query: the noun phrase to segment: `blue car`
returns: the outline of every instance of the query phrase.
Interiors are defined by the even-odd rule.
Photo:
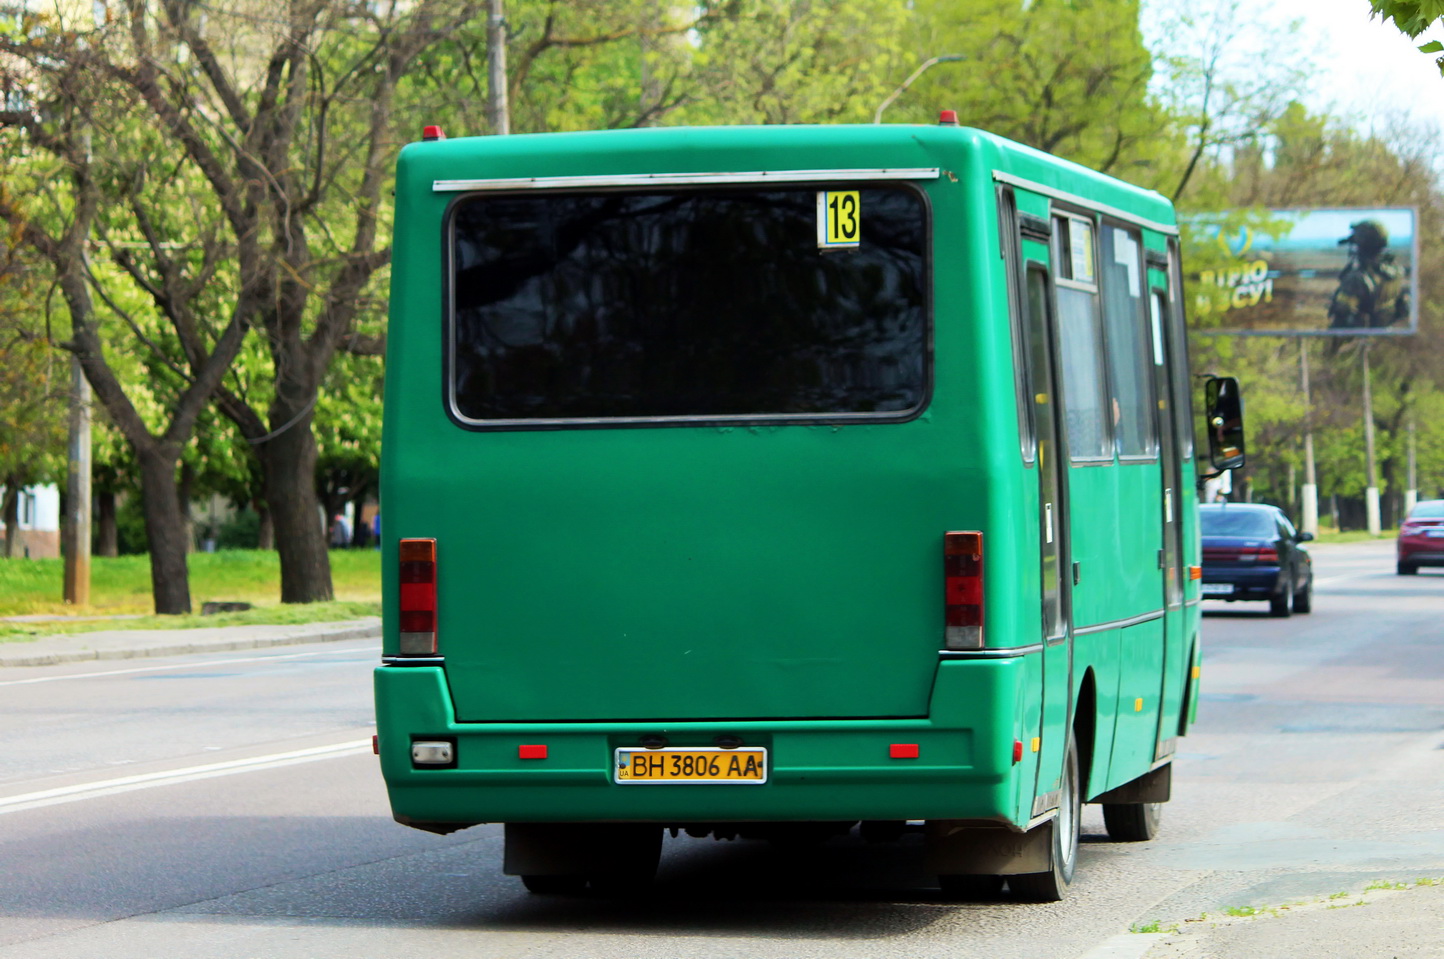
[[[1202,549],[1202,597],[1208,599],[1269,602],[1271,615],[1282,617],[1311,611],[1313,577],[1311,556],[1302,544],[1313,539],[1312,533],[1298,532],[1280,509],[1265,504],[1223,503],[1200,506]]]

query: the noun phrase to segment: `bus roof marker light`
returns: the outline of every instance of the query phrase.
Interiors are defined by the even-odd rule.
[[[982,533],[977,531],[945,532],[944,543],[945,614],[944,648],[950,650],[983,649],[983,556]]]
[[[940,116],[938,122],[940,126],[948,126],[955,127],[959,126],[959,122],[957,112],[951,109],[945,109],[940,112]]]
[[[436,542],[435,538],[419,539],[400,539],[398,552],[399,568],[399,652],[403,655],[434,655],[438,652],[437,635],[437,595]]]
[[[441,126],[437,125],[426,125],[423,129],[423,133],[422,137],[423,141],[435,141],[447,139]]]

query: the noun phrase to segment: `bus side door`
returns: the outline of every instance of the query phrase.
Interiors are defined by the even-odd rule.
[[[1042,733],[1032,814],[1037,817],[1056,807],[1071,712],[1070,580],[1068,497],[1063,471],[1067,458],[1062,424],[1055,322],[1052,313],[1053,293],[1048,217],[1018,211],[1016,195],[1005,189],[1002,201],[1005,223],[1013,223],[1012,246],[1007,259],[1017,313],[1019,379],[1020,425],[1024,433],[1024,459],[1036,473],[1038,488],[1036,532],[1040,558],[1040,635],[1043,645]],[[1046,198],[1030,196],[1031,206],[1047,211]]]

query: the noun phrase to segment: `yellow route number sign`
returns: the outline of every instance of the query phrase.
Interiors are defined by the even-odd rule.
[[[860,243],[860,193],[856,191],[818,191],[817,196],[817,224],[818,246],[823,249],[858,247]]]

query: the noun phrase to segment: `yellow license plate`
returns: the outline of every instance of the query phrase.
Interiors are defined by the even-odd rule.
[[[615,750],[615,781],[620,784],[672,784],[703,783],[761,784],[767,781],[767,750],[763,747],[744,747],[728,749],[707,747],[668,747],[653,749],[637,747],[622,747]]]

